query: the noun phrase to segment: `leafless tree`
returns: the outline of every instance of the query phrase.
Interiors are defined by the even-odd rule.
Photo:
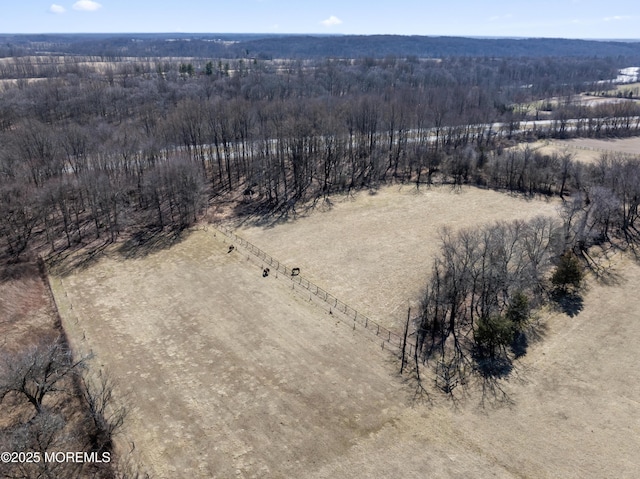
[[[550,219],[540,217],[528,222],[520,221],[496,224],[473,230],[463,230],[455,234],[447,230],[443,232],[441,253],[434,261],[431,277],[423,297],[421,317],[417,324],[417,343],[423,361],[435,360],[437,368],[446,365],[448,378],[463,380],[468,372],[480,366],[484,373],[497,371],[494,367],[498,358],[503,366],[509,363],[506,349],[520,323],[520,315],[512,314],[516,304],[539,304],[544,290],[543,284],[557,249],[559,227]],[[490,363],[481,362],[488,358]]]
[[[91,451],[111,451],[113,446],[112,441],[114,436],[123,425],[128,411],[121,401],[119,405],[114,398],[114,383],[112,377],[106,371],[100,371],[96,377],[91,378],[86,374],[82,375],[80,381],[82,396],[86,408],[89,425],[88,430],[89,444],[87,444]]]
[[[40,220],[40,210],[37,205],[35,191],[30,185],[15,183],[0,185],[0,215],[2,219],[0,223],[0,237],[4,238],[10,257],[16,260],[28,247],[35,228]]]
[[[65,345],[62,340],[59,338],[51,342],[43,340],[38,343],[15,355],[5,352],[0,359],[0,403],[10,394],[14,394],[24,397],[34,408],[37,415],[44,410],[43,400],[54,392],[67,391],[71,386],[70,380],[72,374],[85,367],[88,357],[84,356],[78,359],[74,359],[71,352]]]

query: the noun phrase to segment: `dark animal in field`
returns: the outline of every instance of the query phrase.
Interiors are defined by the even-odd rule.
[[[256,183],[252,183],[251,185],[243,190],[243,195],[246,197],[251,197],[255,192],[254,188],[258,186],[258,184]]]
[[[264,268],[263,271],[263,277],[267,277],[269,275],[270,269],[268,268]]]
[[[235,250],[235,246],[234,245],[230,245],[228,251],[228,253],[230,253]]]
[[[298,276],[300,273],[300,268],[298,267],[294,267],[296,268],[292,268],[291,275],[292,276]]]

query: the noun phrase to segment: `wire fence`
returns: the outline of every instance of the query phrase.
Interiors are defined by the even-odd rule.
[[[232,241],[234,248],[241,248],[252,254],[263,265],[267,265],[270,269],[269,274],[276,273],[282,273],[291,283],[293,289],[301,290],[309,293],[309,300],[316,298],[323,307],[331,314],[337,313],[343,315],[346,323],[352,325],[353,329],[361,329],[378,338],[382,348],[398,352],[403,351],[403,337],[381,325],[339,299],[327,291],[301,276],[298,268],[289,267],[238,235],[224,225],[218,224],[213,226]],[[407,337],[405,355],[412,356],[415,351],[415,343]]]

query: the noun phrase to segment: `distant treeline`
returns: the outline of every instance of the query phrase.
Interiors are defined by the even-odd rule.
[[[354,35],[332,36],[313,35],[187,34],[80,34],[76,35],[0,35],[0,57],[32,55],[44,52],[56,54],[116,57],[126,56],[135,57],[162,56],[235,59],[248,57],[263,59],[285,58],[296,59],[383,57],[390,56],[401,57],[414,56],[420,58],[479,57],[581,57],[596,58],[609,57],[623,59],[628,62],[638,62],[640,58],[640,42],[600,41],[534,38],[521,39],[499,38],[480,38],[380,35],[360,36]]]

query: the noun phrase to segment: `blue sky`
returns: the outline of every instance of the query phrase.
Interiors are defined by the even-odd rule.
[[[467,0],[341,0],[306,1],[266,0],[0,0],[0,33],[158,32],[299,33],[388,34],[425,35],[545,37],[640,39],[640,13],[637,0],[495,0],[491,1]]]

